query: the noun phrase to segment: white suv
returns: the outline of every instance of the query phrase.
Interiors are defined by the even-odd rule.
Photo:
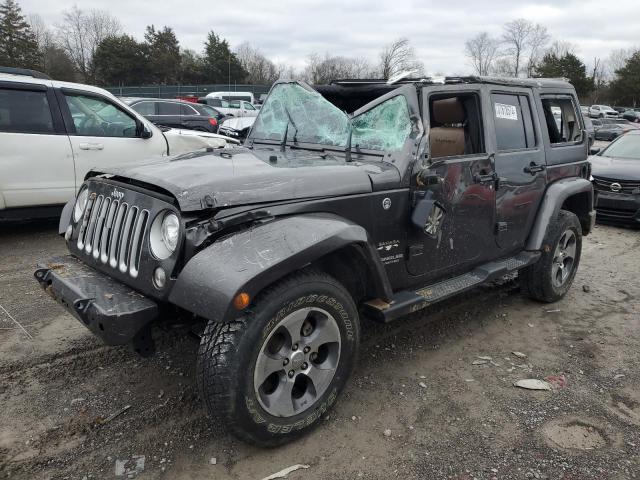
[[[592,118],[619,118],[619,113],[610,106],[602,105],[592,105],[589,109],[589,116]]]
[[[0,218],[20,218],[28,216],[46,216],[58,211],[60,207],[74,197],[86,174],[91,168],[118,164],[137,163],[150,158],[179,154],[206,148],[220,148],[236,141],[215,134],[174,129],[163,131],[103,89],[81,84],[53,81],[38,72],[5,68],[0,69]]]

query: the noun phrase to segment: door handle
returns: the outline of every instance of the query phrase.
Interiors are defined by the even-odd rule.
[[[104,145],[100,143],[80,143],[78,147],[82,150],[102,150],[104,149]]]
[[[544,165],[539,165],[532,161],[529,165],[524,167],[524,172],[527,173],[534,175],[536,173],[546,170],[546,166]]]
[[[487,174],[480,174],[476,173],[473,178],[474,183],[482,184],[487,183],[493,183],[497,181],[498,180],[498,176],[496,172],[491,172]]]

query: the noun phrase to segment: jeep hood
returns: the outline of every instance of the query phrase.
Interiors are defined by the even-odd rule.
[[[397,187],[400,182],[400,175],[394,166],[383,163],[347,163],[343,158],[321,153],[302,150],[289,150],[282,152],[277,148],[251,149],[238,147],[210,152],[195,152],[171,158],[156,159],[133,167],[129,166],[107,168],[91,174],[121,177],[158,186],[170,192],[177,200],[182,211],[194,211],[206,208],[217,208],[282,201],[367,193],[373,190],[372,184],[381,188]]]

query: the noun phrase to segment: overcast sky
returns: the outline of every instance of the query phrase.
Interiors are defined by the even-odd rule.
[[[640,45],[640,0],[475,0],[424,0],[415,2],[398,0],[318,0],[276,1],[254,0],[246,1],[88,0],[76,1],[18,0],[25,14],[39,13],[49,25],[60,21],[62,11],[76,4],[82,9],[98,8],[108,11],[119,19],[127,33],[141,39],[146,25],[173,26],[182,47],[200,51],[207,32],[214,29],[234,46],[248,41],[277,63],[284,62],[302,68],[308,54],[314,52],[366,58],[374,63],[382,46],[401,36],[408,37],[429,73],[467,73],[471,70],[463,53],[464,41],[482,30],[499,36],[504,22],[521,17],[546,25],[553,38],[577,44],[579,56],[589,65],[595,57],[606,58],[611,50]]]

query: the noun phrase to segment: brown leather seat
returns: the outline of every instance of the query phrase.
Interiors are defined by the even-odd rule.
[[[431,127],[429,135],[430,140],[431,158],[438,157],[461,155],[465,154],[465,133],[464,124],[466,117],[462,103],[456,98],[447,98],[449,99],[436,100],[431,103],[431,117],[436,127]]]

